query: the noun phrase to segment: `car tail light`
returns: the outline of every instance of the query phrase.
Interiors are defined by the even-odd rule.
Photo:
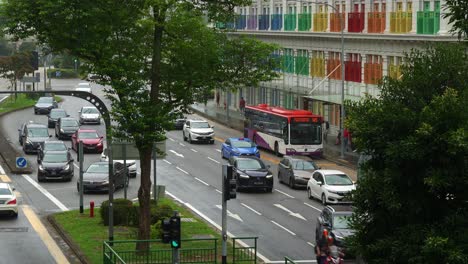
[[[17,201],[18,200],[14,199],[12,200],[8,202],[7,201],[7,205],[13,205],[17,203]]]

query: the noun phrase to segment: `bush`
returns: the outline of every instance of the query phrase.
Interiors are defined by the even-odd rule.
[[[66,69],[60,68],[57,68],[53,69],[48,69],[47,72],[48,78],[66,79],[69,78],[79,78],[79,73],[75,72],[74,69]],[[57,76],[57,72],[60,72],[60,76]]]
[[[113,211],[114,225],[121,225],[128,226],[135,225],[134,221],[136,213],[135,212],[135,208],[133,205],[132,201],[125,199],[119,198],[121,199],[115,199],[113,205]],[[102,202],[100,212],[101,218],[105,226],[109,226],[109,201],[107,200]]]

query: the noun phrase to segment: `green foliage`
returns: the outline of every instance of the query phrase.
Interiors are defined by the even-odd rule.
[[[55,68],[53,69],[47,69],[47,72],[48,78],[64,79],[71,78],[77,78],[79,77],[79,73],[75,72],[74,69],[67,69],[59,68]],[[57,76],[56,72],[59,71],[60,71],[60,76]]]
[[[10,42],[4,38],[0,38],[0,56],[10,56],[13,52],[13,46],[11,42]]]
[[[372,157],[362,168],[363,173],[354,196],[355,208],[353,223],[356,233],[351,242],[354,249],[369,263],[468,263],[468,191],[468,88],[468,57],[463,46],[446,44],[421,51],[413,51],[406,56],[406,64],[402,69],[403,77],[399,80],[385,79],[381,87],[381,95],[377,98],[366,97],[359,102],[348,104],[348,115],[347,124],[353,135],[354,142],[359,150]]]
[[[34,42],[29,41],[25,41],[21,43],[18,49],[19,51],[20,52],[29,53],[36,50],[36,43]]]
[[[444,18],[448,18],[449,23],[452,27],[451,32],[457,34],[460,39],[465,38],[463,39],[468,40],[468,21],[467,17],[468,11],[468,1],[464,0],[446,0],[443,8],[445,12],[443,16]]]
[[[134,220],[135,208],[133,205],[132,201],[123,198],[119,198],[114,200],[113,205],[113,220],[114,225],[121,225],[128,226],[135,225]],[[104,225],[109,225],[109,201],[107,200],[102,202],[100,210],[100,215]]]

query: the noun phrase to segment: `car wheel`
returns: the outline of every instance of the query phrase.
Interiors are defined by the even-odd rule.
[[[191,145],[193,142],[191,138],[191,136],[189,133],[188,141]]]
[[[186,138],[184,131],[183,133],[183,141],[187,141],[187,136]]]
[[[326,197],[324,193],[323,193],[321,197],[322,204],[325,206],[327,205]]]
[[[295,182],[294,177],[290,177],[289,180],[289,184],[290,188],[294,189],[295,187]]]
[[[279,169],[277,174],[278,176],[278,182],[281,183],[282,183],[281,174],[280,175],[280,171]]]
[[[80,187],[78,182],[77,185],[77,191],[80,192]]]
[[[16,212],[12,212],[12,216],[13,218],[17,218],[18,217],[18,213]]]
[[[214,142],[216,141],[212,140],[211,139],[210,144],[214,144]]]
[[[279,147],[278,142],[275,142],[274,150],[274,154],[279,157],[282,155],[279,153]]]
[[[39,182],[44,182],[45,179],[39,176],[37,177],[38,181]]]
[[[267,193],[271,193],[273,188],[271,187],[265,189]]]
[[[307,189],[308,197],[308,198],[312,200],[313,198],[310,188]]]

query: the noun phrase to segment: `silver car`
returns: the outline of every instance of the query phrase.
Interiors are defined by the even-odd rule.
[[[18,217],[18,205],[17,198],[15,194],[15,189],[7,183],[0,183],[0,212],[4,212],[8,213],[14,217]]]
[[[88,123],[99,124],[101,123],[101,115],[99,111],[96,107],[92,106],[83,106],[79,112],[79,123],[82,124]]]

